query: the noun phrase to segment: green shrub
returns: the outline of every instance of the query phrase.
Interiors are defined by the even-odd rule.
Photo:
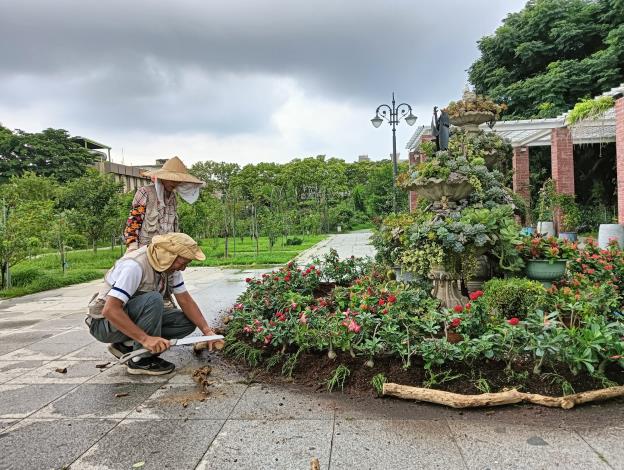
[[[11,274],[12,285],[15,287],[22,287],[32,283],[41,275],[41,269],[36,267],[25,267],[20,269],[18,268],[14,269]]]
[[[294,246],[301,245],[303,242],[304,241],[300,238],[294,237],[292,238],[287,238],[285,244],[288,246]]]
[[[87,238],[80,234],[68,234],[65,239],[65,245],[74,249],[85,249],[87,246]]]
[[[545,289],[540,282],[530,280],[522,278],[511,278],[509,279],[493,279],[485,283],[483,301],[491,315],[499,316],[508,318],[515,317],[522,319],[526,318],[529,312],[542,304],[546,293]]]

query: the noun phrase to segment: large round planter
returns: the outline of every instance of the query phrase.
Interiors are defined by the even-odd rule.
[[[602,224],[599,226],[598,239],[598,246],[604,249],[608,247],[610,240],[616,240],[622,249],[624,246],[624,226],[620,224]]]
[[[494,113],[487,111],[468,111],[456,116],[450,116],[450,123],[455,126],[460,127],[469,132],[479,132],[479,125],[483,123],[493,121],[495,117]]]
[[[551,287],[551,282],[561,279],[565,273],[567,261],[565,260],[556,260],[552,261],[548,260],[528,260],[526,267],[526,274],[529,279],[540,281],[547,288]]]
[[[405,189],[415,192],[419,197],[434,201],[438,201],[444,198],[450,201],[459,201],[468,197],[473,191],[473,187],[470,182],[466,181],[455,183],[450,183],[446,181],[434,182],[436,181],[429,181],[422,184],[413,184]]]
[[[554,237],[556,233],[555,230],[554,226],[554,222],[550,221],[541,221],[537,223],[536,232],[538,232],[536,233],[545,237]]]

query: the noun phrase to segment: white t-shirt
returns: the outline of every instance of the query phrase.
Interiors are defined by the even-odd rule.
[[[140,265],[131,259],[127,259],[118,263],[110,274],[106,277],[106,281],[113,286],[108,295],[119,299],[125,304],[136,292],[141,283],[142,271]],[[168,276],[168,282],[171,287],[174,294],[178,294],[186,291],[186,289],[181,271],[176,271]],[[160,289],[165,288],[162,285]]]

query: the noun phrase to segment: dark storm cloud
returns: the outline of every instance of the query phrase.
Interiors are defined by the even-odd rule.
[[[347,102],[376,105],[394,90],[412,103],[441,103],[459,92],[458,83],[464,80],[464,71],[476,56],[475,41],[498,25],[508,9],[521,6],[522,1],[450,0],[445,2],[405,1],[272,0],[256,1],[129,1],[5,0],[0,3],[0,79],[7,86],[0,98],[0,106],[21,106],[37,101],[49,101],[68,122],[90,121],[103,127],[115,126],[156,132],[210,129],[218,134],[261,131],[268,126],[267,117],[287,99],[279,81],[293,79],[310,95]]]

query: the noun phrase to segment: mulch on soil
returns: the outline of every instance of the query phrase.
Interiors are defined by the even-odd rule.
[[[428,378],[426,372],[418,360],[413,360],[412,366],[407,369],[403,368],[402,362],[395,358],[377,358],[372,368],[365,366],[363,358],[353,358],[347,353],[340,353],[332,360],[322,353],[301,354],[291,380],[280,374],[281,364],[268,371],[263,368],[252,369],[254,381],[268,383],[294,383],[306,386],[318,392],[326,391],[325,381],[340,364],[346,365],[351,372],[345,384],[344,393],[356,395],[376,395],[371,382],[375,374],[384,373],[387,382],[423,387]],[[465,394],[475,394],[484,393],[474,383],[479,379],[486,379],[492,393],[514,388],[526,392],[554,396],[563,396],[561,378],[569,382],[575,393],[605,388],[603,383],[585,373],[573,375],[566,366],[556,370],[545,369],[543,374],[537,375],[532,373],[533,362],[515,363],[512,374],[506,370],[504,362],[486,361],[471,369],[465,364],[452,364],[433,371],[437,374],[448,372],[450,376],[459,375],[456,379],[447,382],[430,384],[430,388]],[[619,385],[624,385],[624,370],[615,366],[607,369],[605,376]]]

